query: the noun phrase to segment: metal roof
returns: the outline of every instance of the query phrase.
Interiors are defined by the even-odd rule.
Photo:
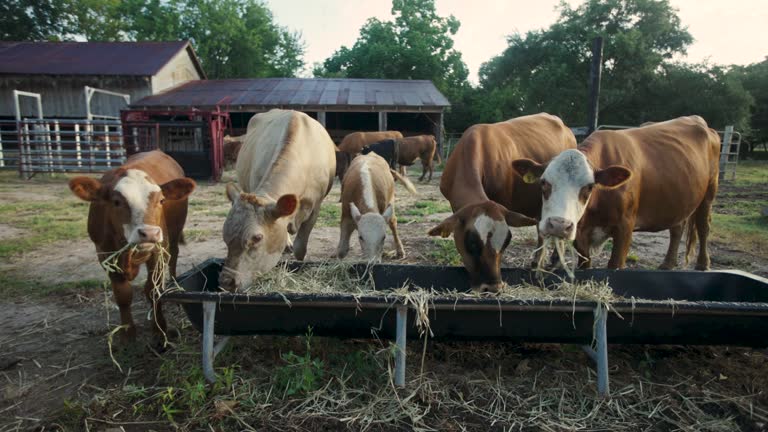
[[[189,41],[173,41],[169,42],[0,42],[0,74],[81,75],[108,75],[153,76],[177,54],[184,49],[188,50],[190,56],[201,77],[206,78],[201,65]]]
[[[369,111],[385,108],[389,109],[439,111],[451,104],[438,90],[431,81],[425,80],[344,79],[304,78],[265,78],[253,79],[202,80],[188,82],[164,92],[144,98],[132,104],[132,108],[187,108],[212,109],[219,105],[231,112],[242,112],[266,110],[274,107],[324,110],[331,107]]]

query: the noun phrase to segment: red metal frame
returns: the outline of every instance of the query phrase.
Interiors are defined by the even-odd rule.
[[[207,126],[211,141],[211,158],[210,158],[212,178],[216,181],[220,180],[224,168],[223,144],[224,131],[231,127],[231,121],[228,112],[222,111],[218,105],[215,111],[204,111],[195,109],[187,110],[121,110],[121,121],[123,128],[124,137],[132,136],[131,129],[139,125],[145,128],[150,124],[154,124],[156,132],[152,145],[154,149],[159,148],[158,140],[160,123],[152,118],[159,116],[187,117],[191,121],[196,117],[201,117]],[[128,155],[133,153],[130,143],[124,142]]]

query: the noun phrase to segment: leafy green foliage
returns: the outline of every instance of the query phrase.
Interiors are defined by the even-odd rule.
[[[277,25],[270,10],[258,0],[183,0],[175,3],[158,0],[50,0],[39,2],[23,0],[13,0],[0,4],[0,40],[31,40],[69,38],[78,35],[94,41],[137,41],[192,40],[209,78],[293,76],[304,66],[303,58],[304,48],[300,35]]]
[[[430,80],[451,100],[459,100],[463,92],[470,88],[467,80],[468,70],[460,54],[453,46],[453,37],[461,25],[454,16],[442,17],[437,14],[434,0],[393,0],[392,7],[393,22],[371,18],[361,28],[359,37],[352,47],[343,46],[321,64],[314,66],[314,76],[325,77],[374,78],[391,79],[417,79]]]
[[[277,387],[283,390],[285,395],[290,396],[297,394],[310,392],[319,388],[323,375],[324,369],[324,362],[311,356],[311,345],[312,331],[310,327],[307,332],[305,341],[306,349],[304,355],[297,355],[291,351],[286,354],[282,354],[281,357],[286,364],[278,369],[275,374],[275,382]]]

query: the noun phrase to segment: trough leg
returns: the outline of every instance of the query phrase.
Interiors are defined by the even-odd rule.
[[[216,302],[203,302],[203,331],[202,354],[203,374],[208,382],[213,383],[216,381],[216,376],[213,367],[213,363],[215,355],[214,350],[214,327],[216,308]]]
[[[604,306],[599,306],[594,309],[594,337],[597,343],[597,350],[592,349],[589,345],[581,346],[583,350],[596,365],[597,371],[597,384],[599,396],[604,397],[608,396],[609,392],[608,360],[607,353],[607,310]]]
[[[595,336],[597,344],[597,383],[599,396],[604,397],[609,395],[608,357],[607,338],[607,310],[603,305],[599,305],[594,309],[595,321]]]
[[[401,305],[396,307],[396,341],[397,349],[395,359],[395,385],[399,387],[404,387],[405,383],[406,350],[406,339],[407,317],[407,306]]]

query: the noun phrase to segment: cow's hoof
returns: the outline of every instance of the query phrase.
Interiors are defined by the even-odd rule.
[[[658,269],[661,270],[674,270],[677,266],[676,264],[664,263],[662,263],[659,267]]]
[[[710,266],[708,265],[698,265],[698,263],[695,267],[695,270],[700,271],[708,271],[710,270]]]

